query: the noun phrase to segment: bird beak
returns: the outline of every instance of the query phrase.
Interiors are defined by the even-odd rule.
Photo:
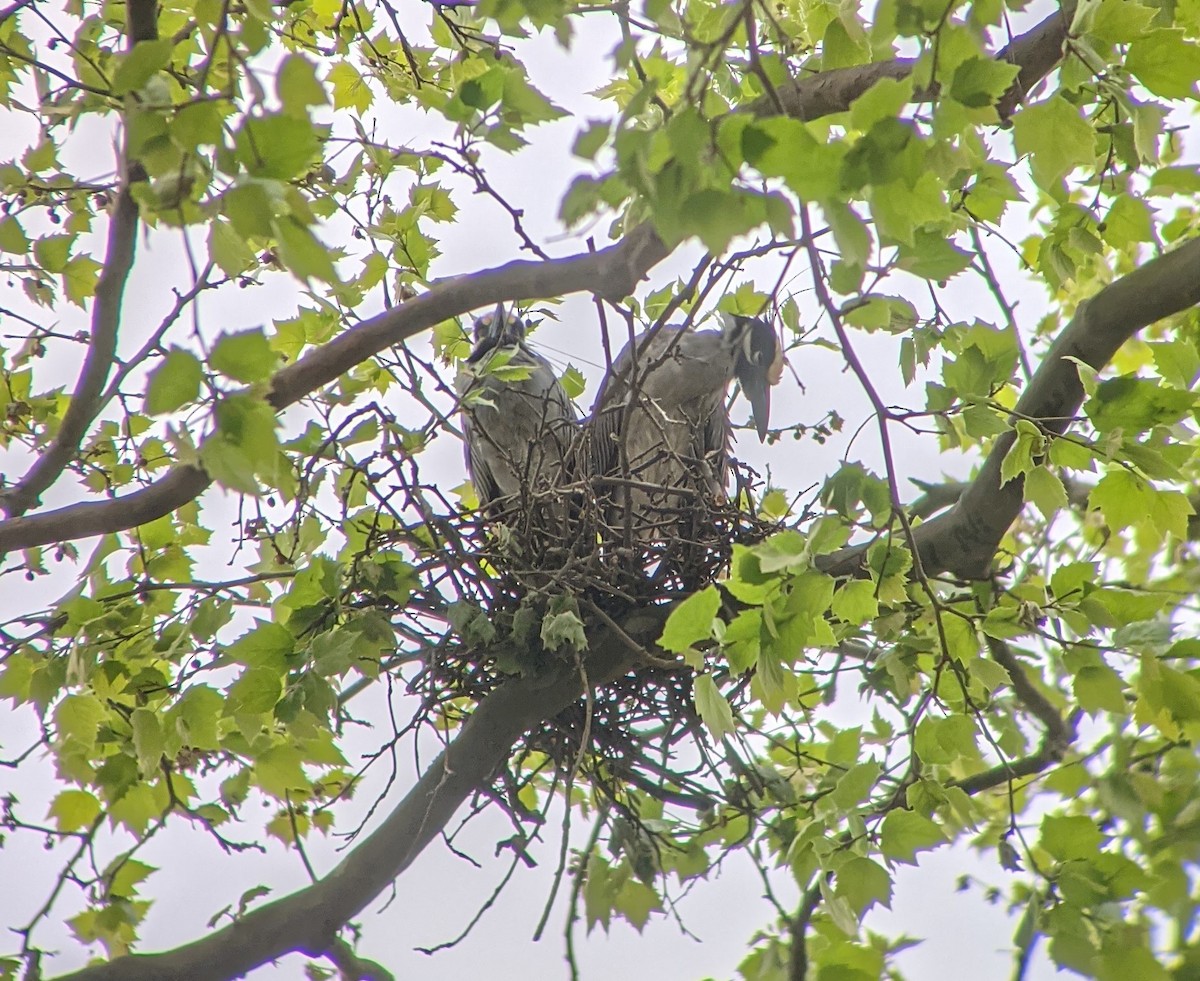
[[[743,391],[750,403],[752,416],[760,441],[765,441],[768,430],[770,407],[770,387],[766,374],[759,370],[752,370],[739,380]]]
[[[489,321],[481,319],[478,323],[485,325],[483,336],[478,336],[474,348],[466,360],[468,364],[475,364],[481,362],[487,354],[502,344],[507,328],[504,305],[501,301],[496,307]]]

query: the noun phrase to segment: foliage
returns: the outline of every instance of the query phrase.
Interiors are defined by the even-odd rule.
[[[881,934],[864,916],[891,903],[896,872],[932,849],[970,845],[1006,871],[1019,973],[1043,939],[1052,963],[1095,978],[1190,977],[1196,970],[1195,816],[1200,655],[1195,639],[1197,431],[1200,175],[1186,131],[1200,73],[1200,6],[1143,0],[1082,0],[1061,10],[982,0],[969,4],[648,0],[638,7],[537,0],[395,6],[387,0],[277,5],[131,1],[50,11],[20,0],[0,11],[0,99],[6,115],[0,248],[10,280],[0,378],[4,571],[15,586],[3,626],[0,693],[37,735],[24,747],[5,734],[5,851],[42,839],[62,860],[53,894],[32,904],[0,976],[53,974],[82,965],[79,951],[53,959],[43,934],[61,918],[95,964],[77,977],[236,976],[293,950],[327,959],[348,975],[385,976],[354,953],[358,916],[468,800],[505,810],[525,840],[559,801],[595,826],[569,863],[568,926],[646,925],[738,854],[798,901],[747,941],[743,978],[873,978],[895,973],[906,938]],[[625,325],[773,308],[799,369],[833,355],[871,403],[870,423],[818,487],[752,487],[772,536],[733,543],[726,576],[686,597],[605,609],[572,579],[512,590],[501,529],[489,529],[422,464],[452,430],[454,365],[467,354],[463,316],[501,301],[550,301],[591,292],[602,315],[577,329],[623,340]],[[229,861],[272,838],[302,857],[314,836],[361,831],[347,809],[365,770],[346,756],[356,698],[394,686],[412,696],[386,750],[431,730],[450,742],[401,800],[376,801],[386,821],[296,896],[263,904],[264,885],[225,908],[242,926],[146,960],[128,960],[154,902],[155,869],[140,857],[156,834],[191,826],[212,837]],[[470,273],[443,241],[485,201],[513,226],[499,258]],[[582,112],[570,78],[534,81],[546,45],[595,56],[600,37],[611,78]],[[893,442],[908,429],[969,481],[923,475],[922,496],[910,502]],[[851,406],[832,405],[817,423],[790,421],[771,432],[770,459],[840,437]],[[48,756],[58,784],[45,815],[23,806],[23,779]],[[573,133],[573,158],[547,166],[539,131]],[[643,276],[677,248],[696,263],[680,280]],[[558,203],[558,228],[542,234],[526,213],[548,197]],[[536,179],[511,198],[501,177],[510,158]],[[570,256],[556,250],[564,232],[600,240]]]

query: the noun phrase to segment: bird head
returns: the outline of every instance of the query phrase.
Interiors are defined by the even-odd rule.
[[[505,310],[504,305],[500,302],[492,312],[475,319],[473,333],[474,347],[467,359],[468,363],[474,364],[496,349],[508,346],[516,346],[524,341],[526,326],[524,321],[514,313]]]
[[[770,388],[780,381],[784,364],[783,351],[774,327],[762,319],[733,314],[724,314],[723,337],[734,355],[734,373],[750,403],[752,415],[760,440],[765,440],[769,422]]]

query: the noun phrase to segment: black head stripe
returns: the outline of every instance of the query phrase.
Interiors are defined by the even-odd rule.
[[[778,348],[778,341],[773,326],[761,319],[734,315],[729,330],[737,355],[739,366],[765,368],[774,362]]]
[[[758,365],[767,366],[774,362],[778,348],[778,338],[772,326],[763,320],[755,318],[749,331],[750,345],[753,357],[753,362]]]

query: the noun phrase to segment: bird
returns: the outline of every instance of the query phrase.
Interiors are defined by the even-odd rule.
[[[780,381],[784,364],[782,349],[774,328],[761,318],[724,314],[722,330],[693,331],[672,325],[654,329],[632,340],[618,355],[599,389],[588,425],[588,458],[591,476],[597,479],[597,499],[605,502],[607,532],[628,547],[637,546],[646,559],[648,545],[658,544],[657,556],[666,555],[695,528],[695,518],[726,499],[731,426],[727,405],[728,386],[735,377],[748,400],[759,441],[765,440],[768,430],[771,387]]]
[[[474,320],[474,345],[456,379],[464,442],[466,467],[484,513],[517,527],[537,516],[561,524],[566,512],[563,485],[573,477],[573,459],[578,447],[579,415],[549,362],[530,348],[526,341],[527,323],[500,303],[493,312]],[[538,509],[537,504],[547,504],[547,510]]]

